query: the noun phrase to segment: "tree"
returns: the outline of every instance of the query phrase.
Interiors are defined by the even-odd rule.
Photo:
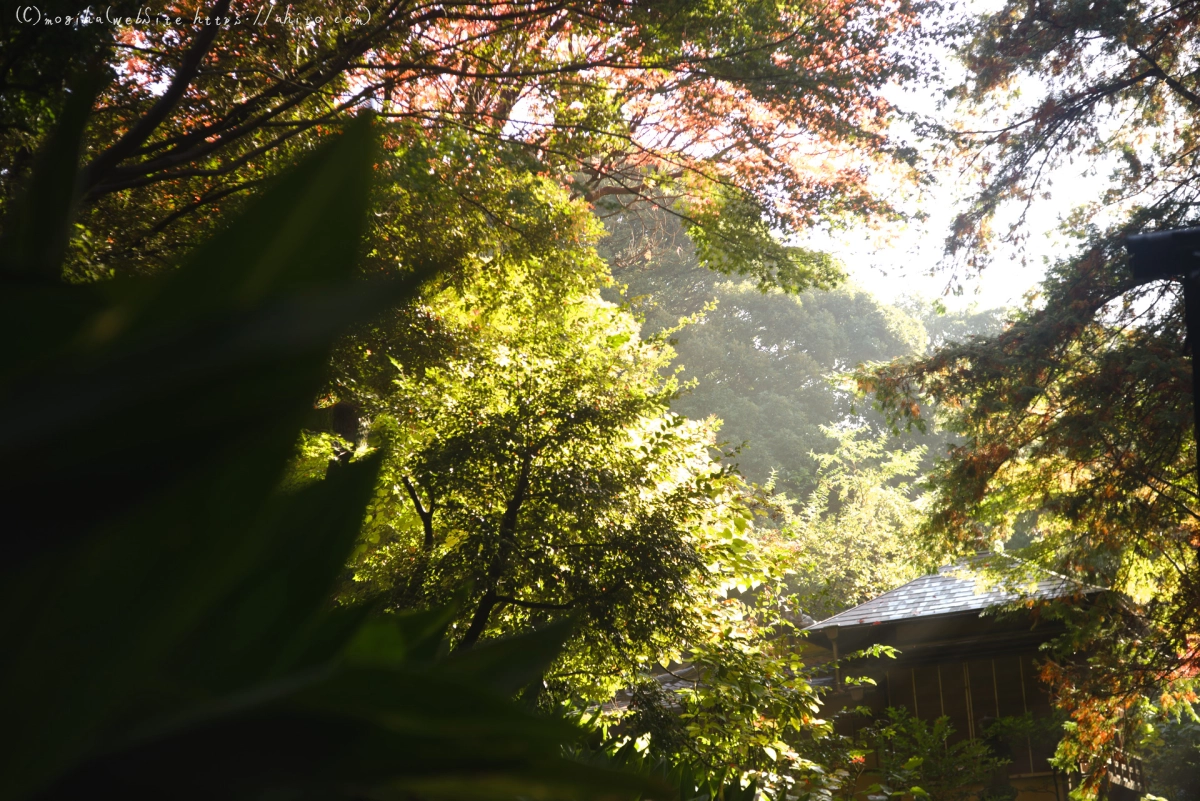
[[[581,624],[578,646],[590,655],[577,669],[594,672],[598,681],[651,654],[654,643],[686,637],[689,611],[709,584],[706,566],[717,557],[702,530],[720,514],[726,472],[706,455],[710,437],[702,427],[666,412],[674,385],[658,376],[658,348],[638,341],[630,320],[611,308],[582,297],[556,314],[531,319],[523,308],[508,308],[487,317],[490,334],[470,355],[416,376],[402,376],[391,400],[394,416],[373,421],[389,451],[390,497],[374,509],[375,521],[387,520],[393,536],[366,555],[357,575],[394,581],[393,597],[400,606],[436,604],[472,584],[471,610],[459,627],[463,649],[485,636],[524,630],[544,620],[577,614]],[[384,528],[374,525],[368,530],[382,538]]]
[[[974,107],[969,118],[947,133],[960,149],[956,155],[984,179],[955,225],[947,248],[983,264],[994,216],[1005,203],[1014,202],[1025,212],[1039,193],[1047,192],[1052,168],[1076,157],[1093,161],[1110,154],[1116,157],[1112,188],[1075,222],[1079,228],[1105,207],[1120,212],[1140,208],[1129,220],[1128,230],[1176,224],[1189,218],[1197,187],[1190,149],[1200,105],[1194,61],[1197,32],[1197,5],[1190,0],[1162,6],[1151,2],[1090,6],[1052,0],[1032,5],[1011,1],[995,12],[968,19],[958,32],[964,39],[959,51],[967,69],[967,78],[950,96]],[[1004,234],[1017,239],[1024,235],[1022,212]],[[1031,93],[1028,77],[1038,82]]]
[[[926,338],[924,350],[927,354],[955,343],[961,343],[973,338],[993,336],[1002,332],[1011,313],[1009,309],[1001,307],[982,309],[974,303],[964,309],[950,311],[941,301],[916,295],[908,295],[899,299],[895,306],[923,324]]]
[[[750,281],[727,281],[700,266],[694,249],[671,219],[659,219],[655,231],[646,231],[646,219],[614,218],[607,220],[611,238],[601,242],[602,252],[616,266],[614,277],[625,285],[621,294],[644,319],[643,329],[649,333],[668,332],[674,341],[680,378],[692,385],[671,406],[677,412],[696,419],[714,416],[722,421],[722,437],[730,447],[746,446],[729,458],[748,479],[763,486],[773,480],[773,491],[801,499],[814,488],[821,454],[833,452],[838,442],[822,426],[865,424],[884,430],[883,419],[857,402],[852,392],[837,383],[837,374],[867,362],[881,361],[922,352],[927,334],[913,315],[880,303],[856,287],[791,295],[777,290],[765,292]],[[822,254],[806,254],[815,265],[829,262]]]
[[[925,448],[920,446],[890,450],[887,433],[873,437],[866,431],[825,429],[839,445],[833,452],[816,456],[819,467],[816,486],[794,512],[785,505],[781,536],[793,553],[789,583],[804,611],[819,620],[864,602],[913,579],[936,566],[928,554],[913,546],[923,511],[923,500],[910,480],[921,471]]]
[[[470,354],[417,376],[403,375],[388,401],[398,414],[374,418],[377,440],[388,453],[380,495],[373,505],[347,593],[349,597],[384,595],[395,608],[424,607],[467,592],[468,605],[455,623],[454,646],[464,652],[480,642],[568,617],[578,620],[577,633],[545,675],[542,703],[565,702],[573,706],[608,702],[615,691],[637,683],[656,665],[686,659],[704,678],[687,695],[685,721],[673,746],[653,738],[654,753],[721,784],[752,779],[773,795],[787,790],[771,776],[795,756],[783,737],[817,736],[822,726],[810,713],[816,693],[801,672],[793,648],[770,639],[783,622],[726,596],[734,585],[765,595],[783,592],[781,556],[750,529],[739,482],[711,456],[712,430],[668,412],[676,385],[660,373],[673,354],[660,342],[642,342],[631,316],[592,296],[534,315],[521,305],[494,310]]]
[[[346,589],[347,597],[383,597],[392,608],[424,608],[447,603],[468,588],[468,607],[455,624],[457,648],[568,617],[580,620],[572,646],[546,680],[563,691],[605,700],[635,672],[694,634],[698,609],[719,589],[721,562],[743,562],[713,532],[738,504],[738,484],[710,454],[711,428],[668,412],[677,383],[660,373],[672,353],[662,340],[642,340],[632,317],[595,294],[606,274],[592,247],[598,232],[588,210],[552,183],[518,174],[491,174],[497,184],[525,195],[523,235],[486,226],[486,216],[459,215],[457,224],[487,256],[489,270],[465,273],[427,293],[421,306],[359,335],[340,355],[331,397],[352,404],[370,424],[370,443],[386,454],[383,476]],[[327,457],[314,439],[306,472],[319,474]],[[392,221],[396,237],[408,238],[407,213]]]
[[[727,777],[743,774],[770,798],[828,799],[855,786],[853,777],[840,766],[850,757],[846,740],[834,735],[832,721],[819,717],[821,690],[800,658],[797,631],[802,612],[798,597],[785,579],[796,553],[775,528],[751,529],[746,525],[747,545],[756,545],[757,580],[741,585],[736,596],[712,598],[701,610],[702,630],[654,677],[646,677],[631,695],[629,713],[620,721],[620,732],[645,744],[648,753],[678,763],[695,765],[712,776]],[[849,660],[879,656],[888,649],[875,647],[845,656]]]
[[[1064,748],[1087,763],[1090,787],[1099,786],[1111,750],[1134,739],[1147,695],[1168,708],[1192,696],[1186,680],[1200,667],[1200,547],[1191,388],[1192,345],[1186,342],[1181,287],[1168,280],[1137,288],[1128,268],[1122,238],[1131,233],[1196,223],[1197,175],[1193,151],[1200,110],[1195,63],[1198,18],[1196,3],[1095,5],[1065,2],[1015,3],[967,22],[962,50],[969,78],[954,94],[983,109],[950,136],[982,181],[955,227],[947,249],[979,266],[985,263],[992,219],[1007,202],[1027,211],[1051,168],[1070,159],[1115,159],[1109,192],[1076,210],[1065,226],[1078,247],[1052,264],[1037,303],[1015,316],[1003,334],[949,345],[924,360],[862,375],[861,384],[902,423],[918,423],[923,401],[936,402],[964,439],[934,478],[937,490],[927,531],[941,544],[970,549],[1008,537],[1020,518],[1033,527],[1028,555],[1054,570],[1128,594],[1129,602],[1099,609],[1061,611],[1074,625],[1058,662],[1046,666],[1077,725]],[[1020,214],[1004,236],[1020,239],[1024,231]],[[1070,650],[1088,657],[1065,660]]]
[[[1150,778],[1150,790],[1156,795],[1168,798],[1172,801],[1194,801],[1200,794],[1200,723],[1194,707],[1186,706],[1179,710],[1180,714],[1149,729],[1142,748],[1146,756],[1145,763],[1146,771]]]
[[[830,736],[831,726],[816,715],[820,694],[798,655],[795,632],[796,607],[779,575],[737,598],[719,599],[705,610],[703,635],[688,642],[687,657],[694,678],[671,697],[657,701],[672,711],[685,738],[674,750],[669,742],[661,750],[675,760],[691,760],[717,776],[743,773],[776,800],[793,796],[799,774],[813,765],[803,754],[805,744]],[[658,746],[652,735],[650,748]]]
[[[793,288],[823,280],[772,234],[844,215],[888,213],[888,205],[868,185],[873,170],[908,172],[911,153],[885,134],[894,110],[879,91],[890,82],[914,77],[920,65],[899,42],[918,33],[919,6],[906,0],[840,0],[836,3],[558,2],[493,3],[486,0],[429,4],[392,0],[366,0],[351,9],[329,0],[303,0],[275,10],[216,0],[200,8],[173,3],[149,12],[133,3],[116,3],[105,13],[139,19],[122,26],[84,14],[51,25],[34,6],[2,23],[0,151],[12,169],[1,180],[7,198],[76,72],[85,71],[110,78],[91,123],[80,190],[89,204],[73,269],[82,277],[152,269],[273,174],[364,106],[409,125],[397,128],[400,144],[461,133],[492,145],[512,144],[533,171],[549,174],[580,197],[605,207],[641,203],[671,209],[690,221],[709,263]]]

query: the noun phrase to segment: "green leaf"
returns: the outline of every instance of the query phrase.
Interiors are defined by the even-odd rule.
[[[482,643],[464,652],[457,653],[444,662],[444,669],[448,675],[459,676],[492,688],[501,693],[512,693],[525,687],[534,680],[538,680],[558,655],[574,627],[574,620],[569,619],[550,624],[530,633]]]
[[[261,798],[264,794],[306,798],[394,798],[414,792],[452,798],[551,797],[568,799],[627,797],[654,787],[641,778],[570,762],[557,754],[561,741],[552,727],[535,718],[521,719],[508,703],[463,692],[460,686],[431,683],[427,677],[413,676],[395,689],[413,702],[392,719],[342,714],[336,709],[302,709],[285,702],[220,718],[165,739],[152,740],[86,764],[40,797],[50,800],[96,795],[134,800],[160,798],[167,787],[172,798],[191,800]]]
[[[407,665],[432,663],[440,650],[445,632],[459,610],[454,605],[428,610],[419,610],[384,616],[369,621],[358,630],[344,652],[344,659],[350,665],[368,668],[393,668]]]
[[[79,194],[78,169],[85,128],[92,104],[101,86],[99,75],[88,75],[76,81],[59,116],[57,124],[39,152],[31,174],[31,180],[20,199],[14,204],[4,227],[5,236],[0,243],[0,274],[35,282],[54,283],[61,279],[63,258],[69,238]]]
[[[355,632],[344,631],[345,640],[328,642],[326,648],[313,651],[312,638],[324,621],[329,592],[350,553],[361,527],[361,510],[373,492],[380,460],[375,457],[330,471],[326,480],[274,498],[246,536],[257,541],[257,563],[249,567],[244,578],[191,632],[174,658],[173,674],[192,677],[192,682],[220,691],[237,690],[305,665],[323,650],[327,660],[342,650]]]

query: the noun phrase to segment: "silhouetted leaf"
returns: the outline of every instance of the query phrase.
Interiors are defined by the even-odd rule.
[[[78,167],[85,129],[92,103],[101,85],[98,76],[88,75],[75,82],[55,127],[35,161],[31,181],[20,201],[12,205],[12,212],[4,227],[5,235],[0,244],[0,272],[10,279],[20,279],[32,283],[55,283],[61,277],[62,261],[69,238],[79,194]]]
[[[444,669],[450,675],[460,676],[490,687],[499,692],[513,693],[538,680],[558,655],[574,626],[575,620],[569,619],[553,623],[531,633],[483,643],[464,652],[458,652],[445,662]]]
[[[350,324],[413,296],[433,270],[383,284],[352,284],[371,168],[369,122],[363,121],[280,181],[177,271],[159,278],[89,287],[51,287],[8,274],[0,332],[37,334],[0,377],[0,457],[11,519],[22,521],[3,532],[0,595],[0,719],[11,736],[0,755],[0,799],[110,797],[126,799],[412,798],[414,793],[461,798],[613,798],[641,794],[654,785],[642,778],[565,759],[561,749],[582,735],[574,726],[521,711],[504,692],[535,676],[553,659],[566,631],[553,628],[447,660],[445,631],[455,609],[372,618],[368,609],[330,609],[329,594],[354,544],[377,473],[375,457],[332,469],[324,480],[287,493],[279,482],[322,381],[331,343]],[[29,196],[65,217],[61,173],[41,173]]]

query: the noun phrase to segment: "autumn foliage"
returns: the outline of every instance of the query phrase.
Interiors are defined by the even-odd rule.
[[[306,0],[269,10],[237,0],[215,0],[200,13],[187,3],[171,3],[132,25],[29,26],[3,21],[5,102],[0,103],[0,152],[19,169],[1,179],[8,198],[75,73],[107,74],[108,86],[97,102],[85,154],[82,190],[91,207],[83,225],[98,231],[80,255],[82,273],[141,269],[185,245],[216,216],[363,108],[400,123],[401,142],[452,132],[501,149],[598,206],[655,204],[681,215],[701,233],[710,262],[727,270],[745,271],[749,250],[776,247],[777,257],[758,277],[793,287],[831,280],[802,267],[773,241],[780,234],[839,217],[893,214],[873,178],[909,174],[911,154],[888,136],[893,109],[879,92],[886,84],[915,75],[918,61],[902,43],[919,34],[919,4],[906,0],[855,0],[739,3],[647,2],[640,0],[423,3],[400,0],[368,0],[352,10],[333,0]],[[111,13],[141,19],[134,3],[117,4]]]
[[[921,360],[862,373],[859,383],[902,425],[921,424],[916,411],[932,407],[962,436],[932,479],[937,498],[925,532],[943,548],[966,550],[1008,540],[1023,544],[1026,556],[1082,581],[1119,591],[1125,599],[1109,607],[1058,609],[1072,626],[1045,669],[1074,725],[1060,756],[1085,766],[1089,787],[1100,787],[1113,749],[1131,747],[1146,719],[1174,714],[1195,699],[1193,679],[1200,664],[1200,530],[1192,388],[1195,345],[1187,341],[1182,286],[1173,280],[1139,286],[1129,270],[1124,239],[1130,234],[1196,224],[1200,179],[1195,156],[1200,110],[1195,54],[1200,37],[1198,3],[1081,4],[1013,2],[964,24],[961,50],[968,76],[952,93],[963,105],[958,124],[945,128],[946,156],[975,186],[946,243],[953,261],[984,268],[994,239],[1023,240],[1030,203],[1053,191],[1048,178],[1059,165],[1090,163],[1112,173],[1108,190],[1073,211],[1062,227],[1074,242],[1051,267],[1039,293],[998,336],[953,343]],[[1011,228],[992,230],[998,212],[1010,211]]]

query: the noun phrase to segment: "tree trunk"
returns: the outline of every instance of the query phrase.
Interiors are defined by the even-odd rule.
[[[475,644],[486,629],[491,613],[500,602],[498,587],[508,564],[509,557],[515,545],[515,534],[519,512],[529,490],[530,476],[534,454],[528,453],[522,457],[520,469],[512,496],[507,506],[498,530],[499,540],[498,547],[487,574],[487,586],[474,613],[470,624],[456,650],[467,650]]]
[[[433,510],[434,506],[431,495],[427,508],[421,503],[416,486],[406,475],[402,480],[406,490],[422,523],[423,529],[423,540],[421,552],[407,587],[405,600],[411,605],[420,599],[423,592],[427,570],[434,545]]]

